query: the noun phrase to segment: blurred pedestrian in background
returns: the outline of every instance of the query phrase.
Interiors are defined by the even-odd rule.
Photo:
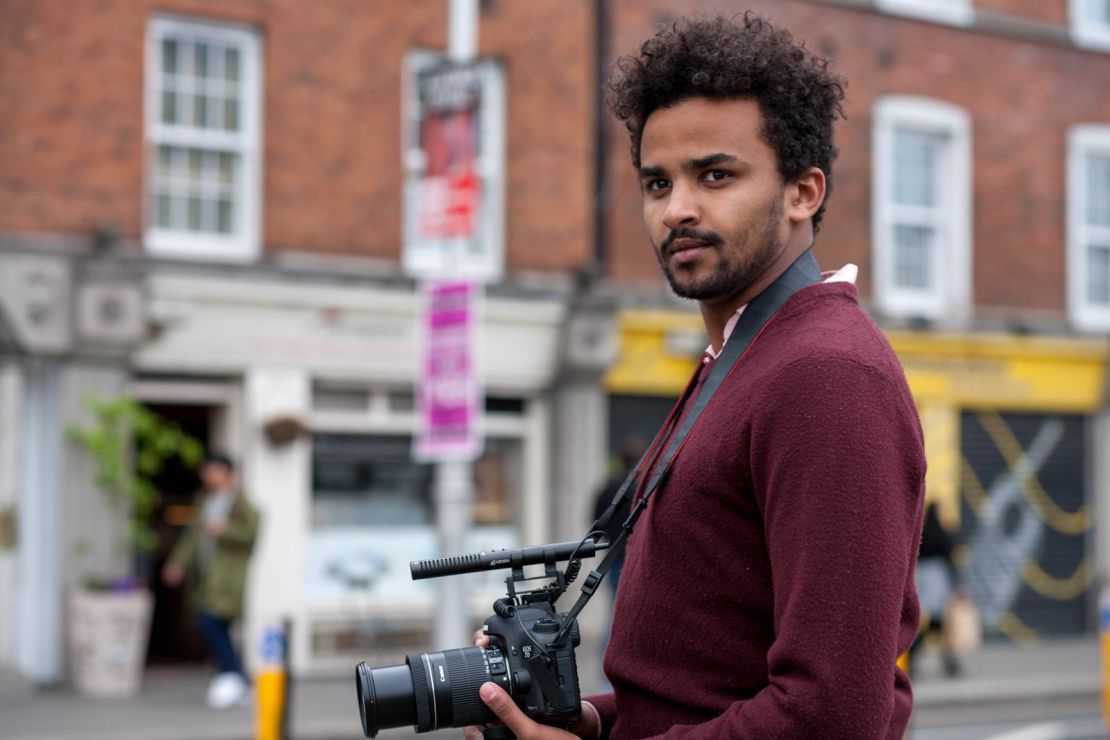
[[[231,636],[231,623],[242,616],[244,591],[248,564],[258,529],[259,515],[236,483],[234,464],[228,456],[213,452],[204,460],[200,472],[203,489],[188,530],[170,556],[163,570],[163,581],[172,586],[184,584],[206,644],[218,667],[218,673],[209,686],[207,701],[212,708],[226,708],[242,702],[248,695],[249,683]]]
[[[620,470],[609,479],[596,496],[593,522],[598,521],[606,511],[627,476],[633,469],[646,448],[646,441],[638,437],[631,437],[622,441],[618,454]],[[610,520],[605,530],[610,544],[619,536],[622,525],[630,513],[632,496],[628,495]],[[611,596],[615,599],[624,558],[623,551],[614,562],[606,576]]]
[[[931,634],[944,638],[944,614],[956,591],[957,575],[952,556],[955,543],[951,535],[939,519],[938,507],[935,501],[927,505],[915,578],[922,615],[922,628],[910,649],[910,667],[916,673],[916,659],[920,657],[920,648]],[[950,677],[958,676],[961,669],[957,655],[952,651],[950,640],[941,639],[944,674]]]
[[[631,437],[623,440],[618,451],[619,469],[605,484],[596,495],[594,512],[592,521],[596,523],[606,512],[629,473],[633,470],[647,446],[646,441],[638,437]],[[600,645],[600,653],[603,657],[608,644],[612,606],[615,602],[620,577],[624,562],[624,551],[622,550],[611,566],[605,577],[610,593],[610,613]],[[610,546],[620,534],[624,521],[630,516],[632,496],[628,494],[605,527]],[[602,671],[600,686],[606,690],[612,689]]]

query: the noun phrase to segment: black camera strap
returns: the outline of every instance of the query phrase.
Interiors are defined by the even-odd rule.
[[[596,569],[590,572],[556,642],[563,638],[614,563],[623,552],[634,524],[646,507],[650,498],[664,480],[693,427],[720,387],[770,320],[795,292],[820,280],[821,273],[811,251],[807,250],[765,290],[748,303],[699,392],[690,397],[696,385],[693,379],[654,441],[622,484],[605,513],[594,524],[588,537],[607,527],[639,480],[646,464],[651,474],[641,496],[636,500],[618,535],[610,544],[605,556]],[[648,463],[658,445],[666,443],[669,435],[670,441],[665,452],[652,466]],[[688,402],[694,404],[684,415],[681,410]],[[681,426],[670,436],[670,430],[681,419]]]

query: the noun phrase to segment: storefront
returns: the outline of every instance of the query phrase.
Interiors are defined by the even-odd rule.
[[[429,649],[437,581],[412,582],[408,562],[438,556],[432,467],[413,462],[411,448],[416,419],[413,385],[417,372],[417,296],[408,282],[354,285],[337,280],[298,283],[287,278],[231,278],[184,272],[166,272],[149,278],[151,308],[163,330],[135,356],[135,393],[150,403],[205,403],[214,421],[209,436],[241,461],[243,485],[264,516],[264,528],[252,562],[245,641],[252,646],[265,626],[283,618],[293,619],[293,665],[298,672],[346,672],[359,660],[396,660],[407,651]],[[467,546],[474,551],[551,540],[552,453],[550,400],[558,366],[559,331],[566,310],[556,298],[486,298],[483,304],[479,355],[485,392],[484,451],[472,467],[474,498]],[[467,576],[468,607],[475,624],[488,615],[492,600],[503,593],[503,573]]]
[[[958,536],[957,562],[964,582],[979,606],[986,631],[1019,641],[1094,629],[1093,588],[1105,548],[1097,535],[1108,527],[1097,501],[1106,496],[1105,429],[1107,341],[1039,336],[891,332],[887,335],[902,362],[926,432],[927,498],[937,502],[941,519]],[[631,435],[650,438],[683,388],[707,341],[697,314],[661,312],[628,312],[620,316],[621,354],[605,379],[610,396],[610,451]]]
[[[1080,633],[1094,629],[1098,555],[1107,522],[1098,515],[1098,503],[1106,475],[1104,456],[1099,451],[1105,404],[1107,344],[1104,340],[984,334],[947,335],[893,332],[888,335],[901,360],[919,408],[926,439],[928,498],[936,501],[941,520],[959,535],[955,558],[962,580],[980,609],[985,632],[1025,643],[1043,636]]]

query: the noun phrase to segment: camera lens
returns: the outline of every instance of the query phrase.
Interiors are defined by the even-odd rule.
[[[449,727],[460,727],[494,721],[495,716],[481,701],[477,691],[483,682],[491,679],[485,658],[485,648],[473,647],[406,656],[406,664],[373,669],[361,662],[356,669],[356,683],[360,715],[365,736],[373,738],[382,729],[412,725],[418,733]]]
[[[356,667],[356,684],[359,702],[359,712],[365,736],[374,738],[380,729],[415,724],[416,715],[413,682],[408,664],[372,669],[363,662]]]

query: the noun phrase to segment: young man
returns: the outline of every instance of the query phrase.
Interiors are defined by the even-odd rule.
[[[919,626],[912,570],[920,534],[925,465],[920,424],[900,366],[884,336],[858,306],[853,265],[795,291],[756,336],[696,422],[630,536],[605,665],[614,693],[588,698],[574,733],[587,738],[901,738],[911,713],[909,678],[895,665]],[[835,150],[831,133],[843,99],[842,83],[785,31],[750,13],[742,18],[681,20],[646,42],[636,57],[623,58],[611,87],[613,108],[631,133],[632,158],[641,182],[644,221],[664,274],[676,294],[698,301],[711,344],[686,396],[695,399],[747,305],[810,250],[823,212]],[[567,732],[531,723],[504,693],[487,683],[481,696],[520,739],[567,737]],[[638,496],[674,431],[671,426],[638,476]],[[686,400],[675,413],[682,418],[694,401]]]
[[[188,588],[188,596],[207,646],[217,664],[218,673],[210,685],[207,698],[210,707],[220,709],[230,707],[246,698],[249,684],[230,634],[231,623],[243,615],[243,599],[248,563],[258,529],[259,515],[236,484],[233,464],[229,456],[213,453],[206,458],[199,470],[203,491],[196,506],[192,523],[171,554],[163,571],[163,579],[168,585],[175,586],[185,582]]]

